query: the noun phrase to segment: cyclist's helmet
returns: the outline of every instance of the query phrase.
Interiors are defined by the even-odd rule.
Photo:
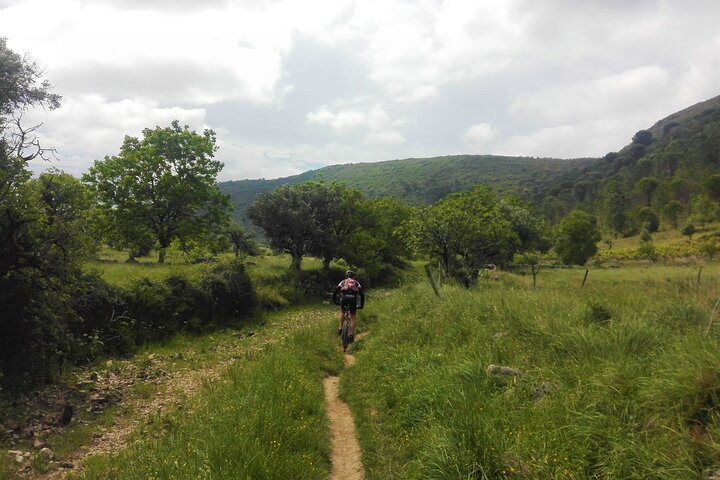
[[[356,277],[355,271],[349,270],[345,272],[345,278],[350,278],[355,279]]]

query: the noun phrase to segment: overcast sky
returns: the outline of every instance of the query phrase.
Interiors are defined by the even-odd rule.
[[[571,157],[600,156],[624,146],[635,132],[682,108],[720,94],[720,1],[716,0],[403,0],[202,0],[0,0],[0,33],[13,51],[29,54],[43,66],[55,92],[63,96],[62,108],[51,112],[34,112],[33,120],[44,122],[41,133],[44,144],[58,148],[59,160],[52,165],[74,174],[83,173],[94,160],[118,153],[124,135],[139,136],[143,127],[166,126],[175,118],[195,129],[214,128],[220,148],[216,156],[226,164],[220,180],[282,177],[332,164],[464,153]]]

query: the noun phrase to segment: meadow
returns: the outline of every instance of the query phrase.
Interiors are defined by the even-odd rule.
[[[689,260],[671,263],[627,262],[616,268],[590,268],[584,287],[585,268],[541,269],[535,287],[528,271],[500,272],[495,279],[485,276],[473,289],[441,284],[438,299],[416,263],[406,274],[405,285],[391,290],[370,290],[366,309],[359,314],[359,329],[370,334],[353,346],[358,363],[341,373],[341,394],[353,410],[368,479],[445,479],[622,478],[699,479],[720,467],[720,312],[715,311],[720,294],[720,264]],[[256,288],[265,289],[266,309],[245,326],[274,339],[231,355],[232,365],[217,381],[207,382],[198,394],[142,423],[119,454],[92,456],[83,461],[84,471],[73,478],[328,478],[329,456],[327,421],[323,410],[322,377],[342,371],[342,361],[330,306],[306,300],[295,305],[297,283],[288,284],[288,257],[266,256],[248,259],[248,271]],[[129,363],[147,362],[150,356],[186,359],[187,369],[205,368],[217,359],[215,344],[251,345],[231,328],[199,335],[181,335],[144,347]],[[134,265],[108,259],[87,264],[118,286],[133,276],[162,280],[178,269],[190,277],[206,268],[205,264],[157,266],[149,257]],[[317,260],[303,263],[303,275],[311,276],[321,267]],[[152,397],[158,387],[140,384],[135,395]],[[99,420],[112,426],[113,412]],[[0,469],[0,479],[16,477]]]
[[[720,295],[720,270],[716,264],[705,266],[700,284],[696,283],[698,266],[641,266],[591,270],[585,287],[581,287],[584,269],[541,270],[535,289],[530,276],[502,274],[500,281],[485,281],[470,291],[452,286],[443,286],[439,300],[427,284],[420,283],[404,289],[376,304],[369,303],[364,322],[372,333],[363,344],[356,366],[345,374],[340,388],[355,414],[369,479],[588,478],[700,478],[708,469],[720,467],[720,325],[713,310]]]

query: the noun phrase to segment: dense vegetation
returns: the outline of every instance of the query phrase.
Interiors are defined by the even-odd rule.
[[[341,387],[356,416],[368,479],[617,478],[697,479],[720,466],[720,325],[711,326],[720,272],[715,264],[698,285],[695,268],[666,267],[593,270],[583,289],[580,269],[541,271],[536,289],[528,276],[503,274],[499,281],[487,281],[470,291],[451,285],[441,288],[441,299],[435,298],[427,282],[406,288],[381,302],[369,302],[362,324],[372,331],[357,357],[359,362],[343,376]]]
[[[408,159],[371,163],[336,165],[290,177],[268,180],[244,180],[219,183],[219,189],[230,196],[235,211],[234,216],[239,221],[243,219],[246,208],[261,193],[273,190],[283,185],[289,185],[315,180],[344,183],[359,190],[368,197],[392,197],[413,205],[429,205],[454,192],[470,190],[482,183],[498,195],[516,194],[526,199],[539,194],[543,186],[562,174],[571,172],[591,163],[591,159],[564,160],[548,158],[510,157],[486,155],[461,155],[419,159]]]

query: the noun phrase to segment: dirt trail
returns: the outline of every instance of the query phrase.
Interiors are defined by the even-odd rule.
[[[273,343],[297,330],[322,319],[324,311],[309,311],[298,313],[289,313],[284,321],[274,322],[247,335],[233,335],[218,344],[211,358],[200,368],[187,367],[167,375],[158,381],[159,392],[151,398],[136,398],[118,403],[126,410],[125,414],[115,419],[111,428],[103,429],[93,435],[92,441],[54,462],[52,470],[44,474],[26,469],[27,478],[35,480],[59,480],[67,478],[71,474],[77,475],[82,469],[82,461],[91,456],[101,454],[115,454],[127,446],[128,439],[135,430],[153,416],[176,409],[182,405],[191,405],[190,401],[198,395],[207,384],[220,381],[229,367],[245,354],[252,352],[262,352],[267,345]]]
[[[358,443],[352,414],[347,404],[339,399],[338,392],[339,377],[331,376],[324,379],[324,388],[327,414],[331,437],[331,480],[365,480],[365,474],[361,459],[361,451]],[[346,369],[355,364],[355,357],[347,352],[344,359]],[[367,333],[357,335],[357,340],[362,339]]]

